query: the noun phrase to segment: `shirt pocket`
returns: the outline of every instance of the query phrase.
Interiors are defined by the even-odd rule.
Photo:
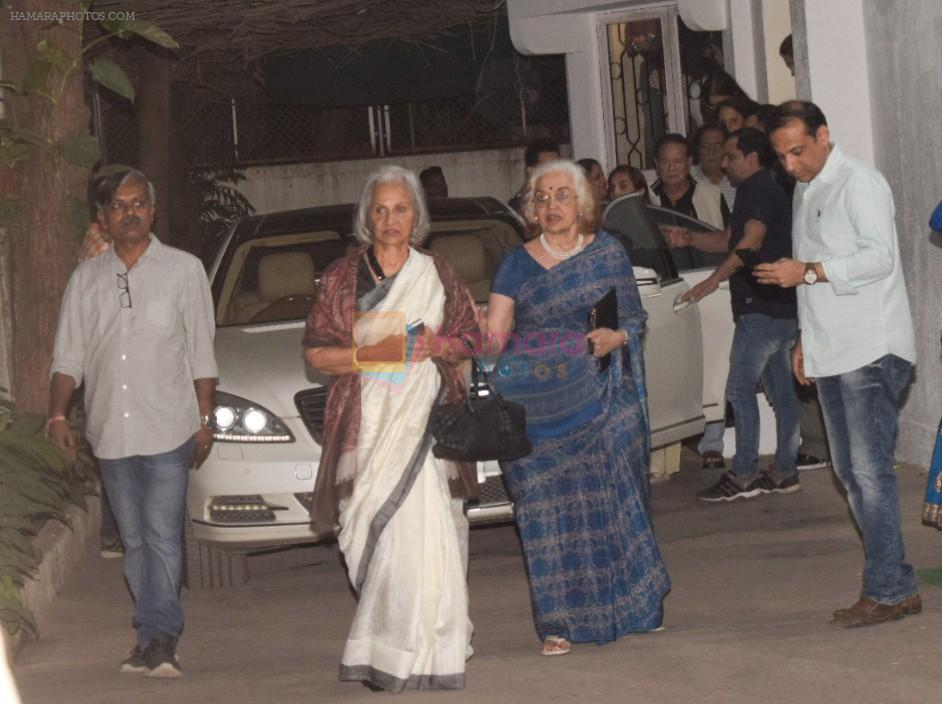
[[[173,300],[169,298],[157,298],[147,302],[144,313],[144,323],[149,327],[158,329],[164,331],[172,330],[175,326],[177,321],[177,313],[175,304]]]

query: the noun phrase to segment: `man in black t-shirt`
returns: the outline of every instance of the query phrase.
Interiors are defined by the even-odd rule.
[[[787,197],[768,169],[776,158],[766,135],[758,129],[744,128],[733,133],[723,145],[723,168],[738,191],[729,226],[723,233],[670,232],[671,246],[692,246],[705,251],[730,253],[711,276],[684,294],[684,300],[697,301],[716,290],[720,282],[728,279],[735,327],[726,393],[735,415],[736,449],[731,471],[724,474],[716,484],[696,494],[701,500],[714,502],[754,497],[764,493],[792,493],[800,490],[796,462],[799,440],[799,405],[792,380],[790,354],[798,331],[795,290],[759,285],[750,270],[758,262],[772,262],[791,255],[791,208]],[[774,465],[765,472],[758,471],[759,419],[756,389],[760,380],[776,414],[777,445]]]

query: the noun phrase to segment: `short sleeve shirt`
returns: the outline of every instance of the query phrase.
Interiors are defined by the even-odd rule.
[[[774,262],[780,258],[792,256],[791,226],[792,222],[791,206],[784,192],[767,169],[761,169],[738,186],[737,196],[731,219],[730,251],[734,251],[744,236],[747,222],[754,219],[765,225],[766,233],[762,245],[757,254],[761,262]],[[741,268],[730,279],[730,289],[734,320],[745,314],[758,313],[781,319],[797,317],[795,289],[759,284],[749,268]]]

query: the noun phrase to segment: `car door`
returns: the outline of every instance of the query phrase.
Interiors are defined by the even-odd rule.
[[[643,306],[648,314],[647,329],[644,342],[648,402],[653,447],[665,446],[702,431],[704,420],[702,399],[703,379],[703,356],[700,314],[697,305],[674,306],[675,300],[690,287],[681,276],[661,233],[647,213],[640,197],[629,195],[615,200],[607,207],[603,216],[603,227],[621,240],[632,262]]]
[[[704,414],[708,422],[723,419],[725,410],[725,391],[734,326],[732,316],[728,281],[721,283],[714,293],[700,300],[696,305],[699,310],[702,335],[703,365],[703,404]],[[707,253],[688,247],[671,250],[671,255],[680,276],[692,288],[707,278],[726,257],[727,253]],[[646,209],[649,216],[657,225],[671,225],[697,232],[717,232],[716,228],[702,221],[662,207],[648,205]]]

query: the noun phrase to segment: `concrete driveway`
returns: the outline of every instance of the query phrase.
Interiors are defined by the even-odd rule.
[[[632,702],[636,703],[713,702],[724,704],[765,702],[891,703],[936,701],[942,688],[938,654],[942,637],[942,591],[921,581],[925,612],[895,623],[857,630],[834,629],[826,623],[832,610],[855,602],[863,554],[844,502],[827,469],[803,472],[801,493],[714,505],[695,501],[692,493],[718,475],[700,471],[694,457],[685,449],[683,472],[653,488],[655,527],[675,587],[665,603],[665,632],[625,638],[608,646],[577,645],[569,657],[541,658],[531,619],[526,578],[515,531],[510,525],[472,530],[470,579],[476,655],[468,662],[466,691],[405,693],[398,702]],[[120,560],[104,560],[91,550],[54,607],[53,626],[21,652],[15,670],[25,704],[74,704],[372,702],[385,696],[337,679],[338,660],[355,605],[333,545],[251,557],[252,580],[244,587],[214,592],[187,592],[183,598],[189,624],[178,649],[186,678],[174,682],[117,674],[117,666],[132,641],[130,600],[123,585]],[[925,474],[908,466],[900,471],[907,550],[916,570],[942,567],[942,534],[918,524]]]

